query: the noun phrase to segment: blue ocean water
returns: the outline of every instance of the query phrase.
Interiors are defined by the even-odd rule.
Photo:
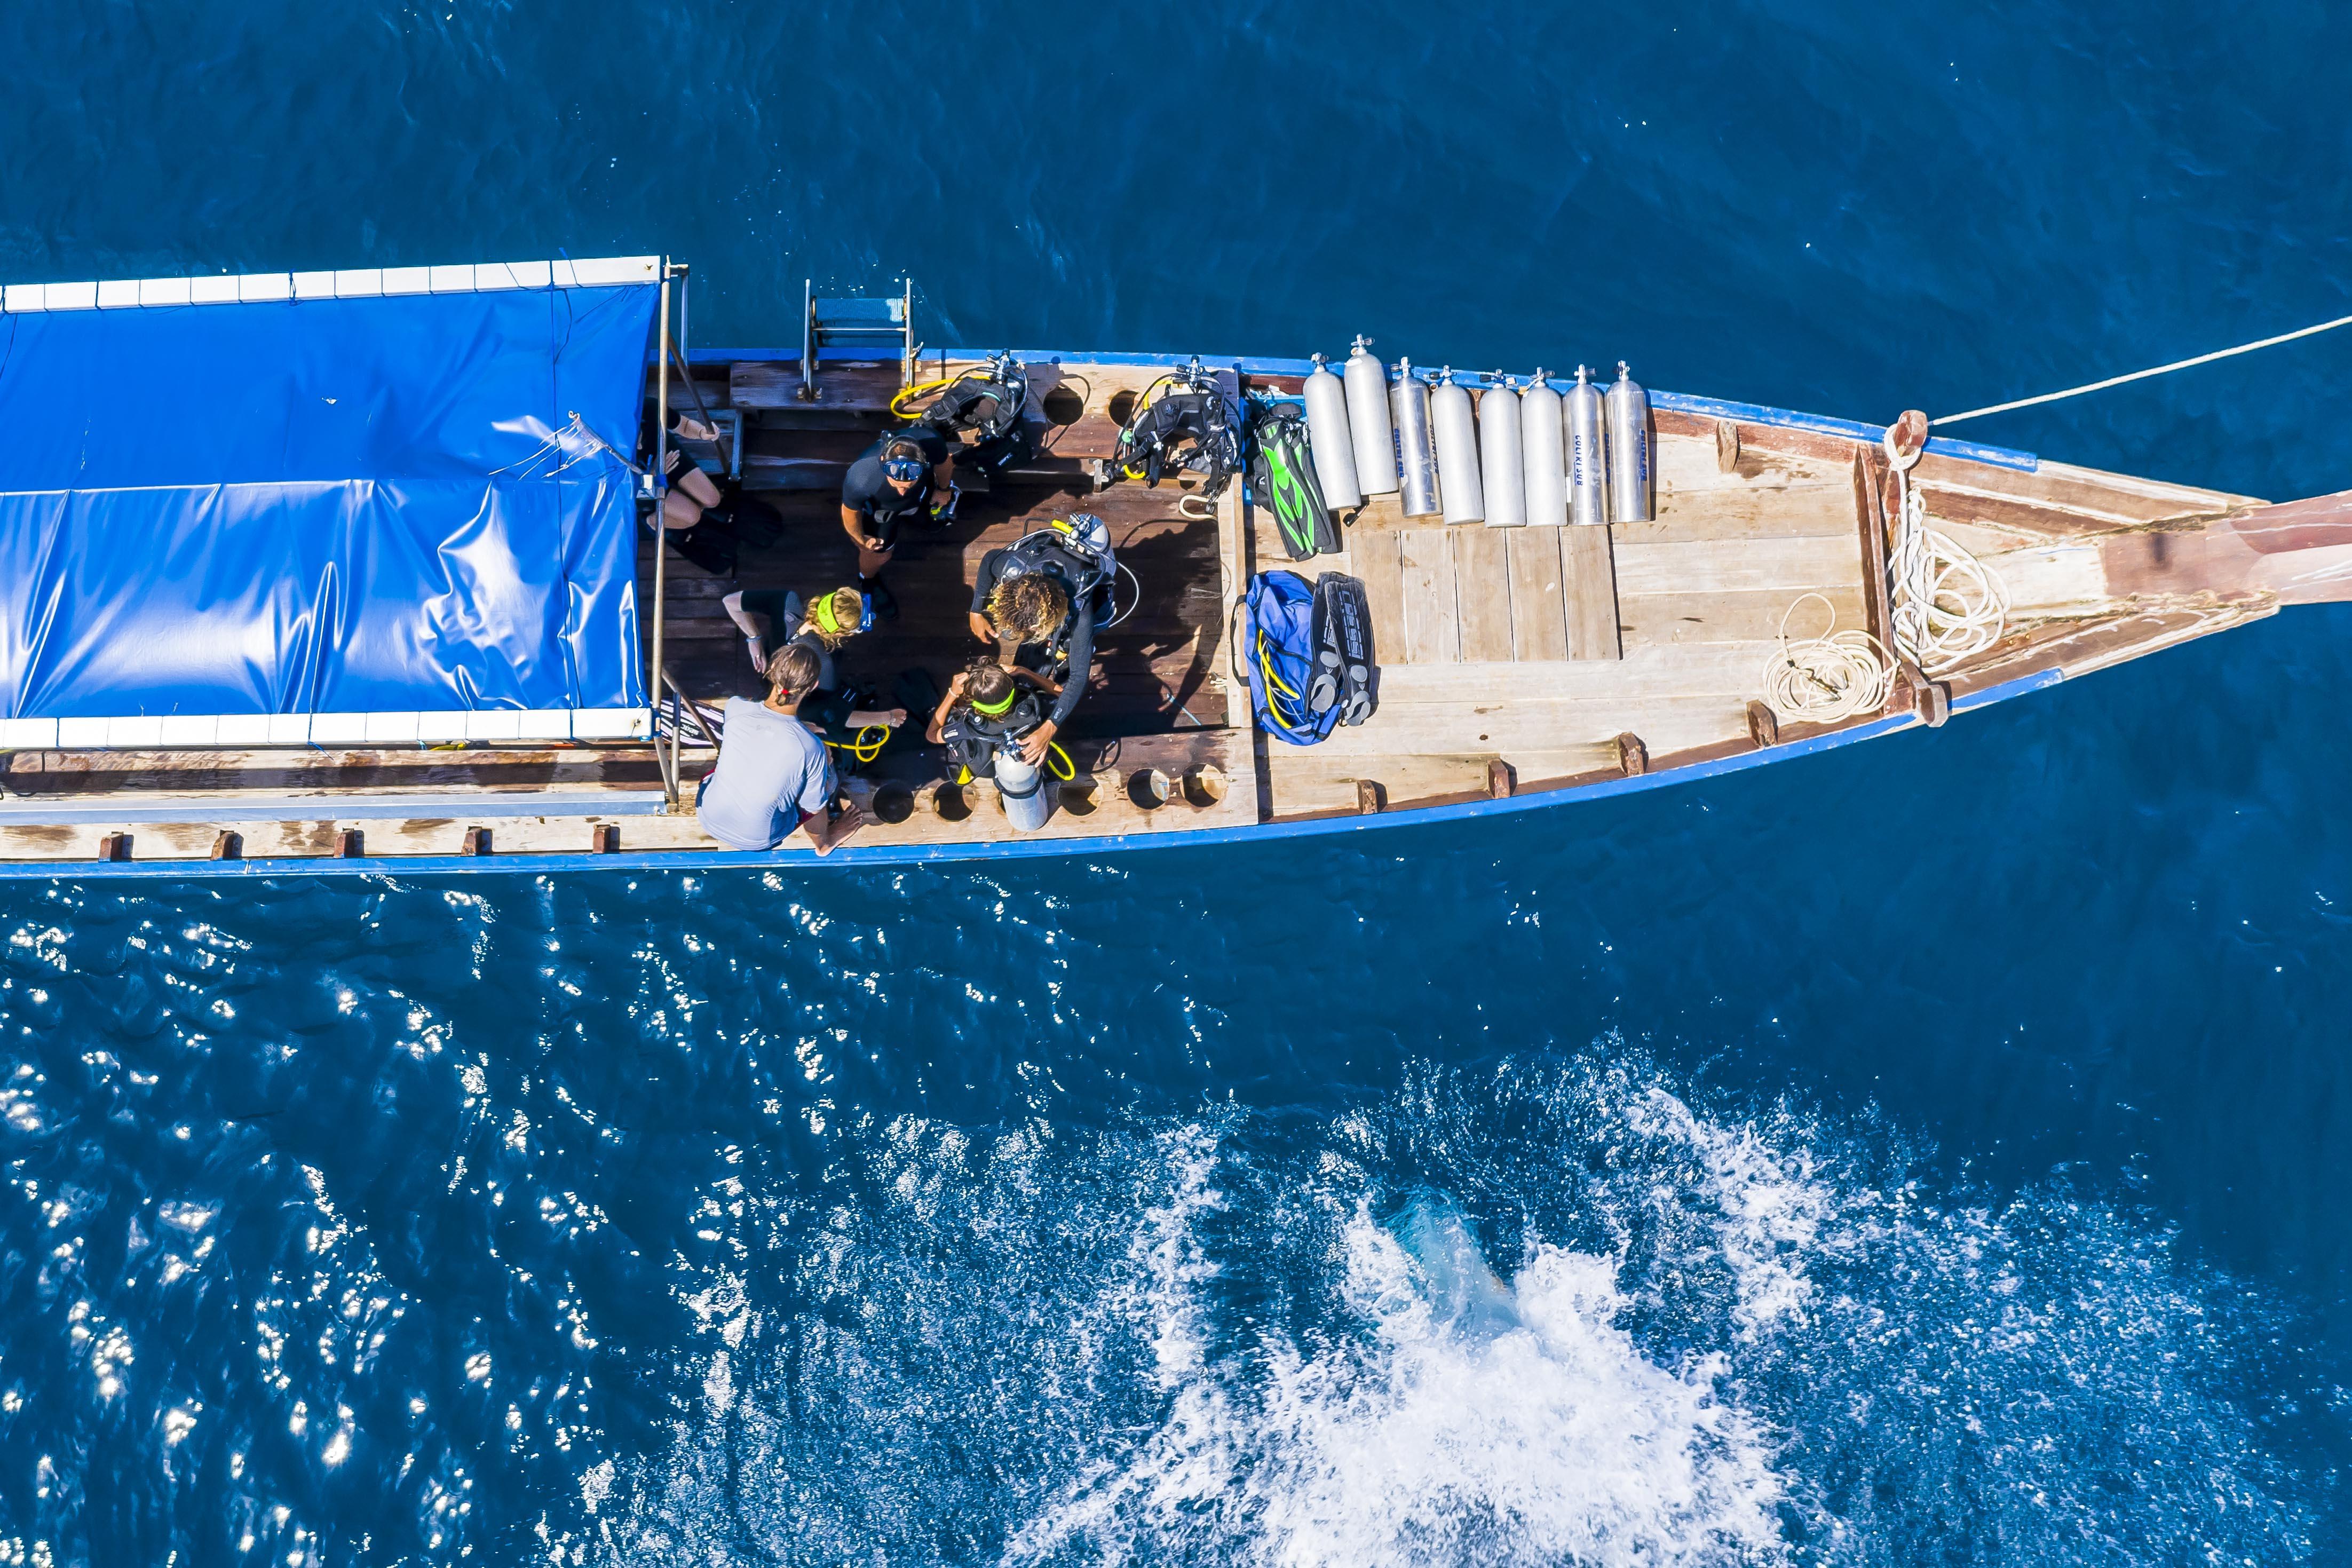
[[[2308,609],[1926,731],[1688,788],[1484,823],[1234,850],[911,871],[0,885],[0,1563],[2145,1563],[2340,1561],[2352,1510],[2352,1234],[2341,1215],[2352,836],[2342,811],[2352,612]],[[2337,106],[2352,16],[2332,6],[1712,5],[1653,15],[1295,5],[1139,8],[446,4],[100,5],[0,13],[0,276],[20,279],[666,250],[694,263],[698,342],[787,340],[801,281],[880,287],[911,271],[933,342],[1305,353],[1368,331],[1390,352],[1475,366],[1628,358],[1649,384],[1866,418],[1973,406],[2345,314],[2351,133]],[[2053,458],[2280,498],[2352,486],[2349,333],[1971,427]]]

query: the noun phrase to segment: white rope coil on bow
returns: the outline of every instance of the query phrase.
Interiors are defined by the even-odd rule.
[[[1906,472],[1896,472],[1903,508],[1895,551],[1889,565],[1893,639],[1899,653],[1928,676],[1939,675],[1997,642],[2004,632],[2010,605],[2007,591],[1998,575],[1947,534],[1929,527],[1923,498]]]
[[[1895,665],[1877,640],[1860,628],[1837,629],[1835,605],[1822,593],[1809,591],[1791,603],[1781,617],[1777,636],[1778,647],[1764,670],[1765,700],[1782,720],[1831,723],[1883,710],[1892,694]],[[1809,600],[1818,600],[1831,615],[1824,633],[1807,641],[1791,643],[1787,626],[1796,610]]]

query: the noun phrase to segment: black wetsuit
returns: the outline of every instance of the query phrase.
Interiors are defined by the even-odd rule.
[[[949,457],[946,439],[935,431],[919,428],[887,435],[852,464],[844,482],[842,506],[857,515],[866,537],[878,540],[886,552],[895,547],[901,525],[926,518],[935,492],[930,469]],[[882,454],[894,441],[911,441],[922,448],[925,471],[912,488],[902,493],[892,485],[882,468]]]
[[[1044,717],[1040,695],[1024,686],[1009,711],[991,718],[961,704],[952,710],[941,727],[941,742],[950,762],[977,777],[993,778],[999,751],[1037,727]]]
[[[1083,595],[1076,593],[1067,574],[1056,563],[1028,568],[1047,571],[1060,581],[1073,605],[1052,643],[1038,652],[1042,661],[1066,665],[1062,691],[1047,716],[1057,729],[1066,725],[1086,689],[1090,678],[1095,636],[1104,594],[1101,584]],[[987,600],[998,584],[1008,575],[1017,575],[1014,549],[1008,547],[988,552],[980,567],[970,608],[972,615],[985,616]],[[1032,652],[1024,647],[1022,656]]]

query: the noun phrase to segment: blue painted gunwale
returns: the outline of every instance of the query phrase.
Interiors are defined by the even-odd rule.
[[[0,863],[0,880],[34,879],[55,880],[133,877],[257,877],[481,875],[593,871],[713,870],[790,868],[852,871],[917,864],[1105,855],[1141,849],[1181,848],[1420,826],[1499,816],[1703,780],[1811,755],[1921,725],[1913,715],[1900,714],[1764,750],[1652,773],[1493,800],[1478,800],[1366,816],[1349,816],[1184,832],[1073,839],[988,841],[969,845],[851,846],[822,858],[807,849],[767,852],[681,851],[295,859],[102,861]],[[2065,672],[2053,668],[1953,700],[1954,712],[1971,710],[2059,683]]]
[[[1696,415],[1873,442],[1883,440],[1886,426],[1724,399],[1654,391],[1650,394],[1654,406]],[[1024,361],[1172,368],[1190,363],[1193,354],[1127,353],[1023,349],[1010,351]],[[2038,456],[2021,450],[1939,437],[1930,438],[1925,449],[1937,455],[2026,472],[2038,471]],[[1203,364],[1264,375],[1303,376],[1312,372],[1312,360],[1216,356],[1198,355]],[[688,358],[694,364],[798,359],[798,351],[769,348],[718,348],[694,351]],[[958,347],[925,352],[952,359],[982,359],[984,353]],[[1473,387],[1486,384],[1478,373],[1454,372],[1451,378],[1454,384]]]

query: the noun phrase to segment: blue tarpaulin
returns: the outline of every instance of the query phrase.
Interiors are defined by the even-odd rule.
[[[8,719],[643,708],[635,594],[636,526],[632,474],[586,430],[626,451],[635,447],[657,288],[632,285],[0,314],[0,680]]]

